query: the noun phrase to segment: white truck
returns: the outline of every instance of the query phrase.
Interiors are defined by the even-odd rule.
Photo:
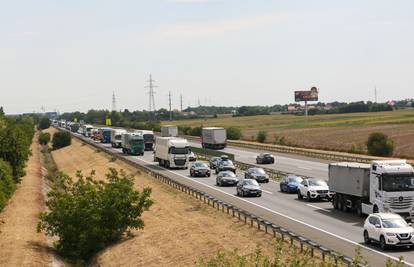
[[[161,126],[161,137],[177,137],[178,135],[178,127],[174,125],[164,125],[166,126]]]
[[[83,130],[82,128],[82,134],[86,137],[91,137],[92,131],[94,128],[94,126],[92,125],[86,124],[82,126]]]
[[[203,128],[202,129],[202,147],[204,148],[219,149],[223,149],[226,147],[227,143],[227,136],[226,129],[221,127],[205,127]]]
[[[411,220],[414,215],[414,168],[404,160],[378,160],[368,164],[349,162],[329,163],[329,185],[330,191],[334,193],[332,203],[334,208],[345,211],[354,210],[358,215],[375,213],[380,212],[392,212],[400,215],[407,220]]]
[[[188,157],[189,153],[189,145],[187,140],[185,139],[174,137],[157,137],[156,140],[155,150],[154,157],[154,161],[158,162],[160,166],[163,166],[169,168],[182,168],[187,169],[188,167],[189,161]]]
[[[122,146],[122,139],[121,141],[122,134],[128,132],[124,129],[112,129],[111,132],[110,140],[112,147],[119,148],[123,147]]]

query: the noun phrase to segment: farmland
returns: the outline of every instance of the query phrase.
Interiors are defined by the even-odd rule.
[[[375,131],[381,131],[393,138],[396,144],[395,156],[414,158],[414,133],[414,109],[396,111],[343,114],[321,115],[309,116],[308,119],[302,116],[276,114],[272,115],[267,115],[243,117],[225,117],[189,120],[184,120],[169,122],[163,122],[163,124],[173,124],[192,127],[199,126],[217,126],[228,127],[233,126],[242,129],[243,140],[254,140],[259,130],[263,130],[267,132],[267,138],[266,142],[271,143],[284,136],[284,144],[303,147],[329,150],[344,151],[351,151],[353,147],[364,147],[369,134]]]

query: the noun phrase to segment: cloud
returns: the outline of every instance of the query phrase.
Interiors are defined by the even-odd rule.
[[[167,38],[181,39],[186,38],[205,37],[209,37],[223,34],[233,32],[244,30],[271,25],[284,21],[286,18],[286,16],[279,14],[270,14],[268,15],[263,15],[254,17],[237,19],[232,19],[217,21],[213,21],[202,23],[195,23],[179,24],[163,26],[160,30],[159,34],[164,37]]]

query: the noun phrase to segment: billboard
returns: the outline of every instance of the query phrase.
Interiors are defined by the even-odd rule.
[[[312,87],[309,91],[295,91],[295,102],[306,101],[318,101],[318,90],[316,87]]]

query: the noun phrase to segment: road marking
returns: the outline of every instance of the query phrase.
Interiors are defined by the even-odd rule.
[[[297,167],[297,168],[307,170],[312,170],[314,169],[306,167],[298,166]]]
[[[283,213],[276,211],[253,202],[242,198],[236,198],[252,205],[263,209],[271,213],[278,215],[316,230],[332,236],[348,243],[359,246],[367,250],[389,258],[396,261],[399,261],[399,258],[390,255],[376,250],[346,238],[330,232],[300,220],[292,217]],[[202,185],[209,188],[220,192],[224,194],[235,198],[236,196],[233,194],[228,193],[219,189],[219,188],[209,185],[188,177],[179,173],[169,170],[165,168],[161,167],[162,169],[166,171],[174,174]],[[145,160],[141,158],[135,157],[140,161],[147,163],[151,165],[156,165],[156,163]],[[414,264],[405,261],[401,261],[406,265],[414,267]]]
[[[262,189],[262,192],[269,194],[274,194],[272,192],[265,190]]]
[[[326,211],[330,211],[328,210],[323,208],[310,204],[306,204],[306,205],[316,209]]]
[[[360,246],[365,249],[396,261],[399,261],[399,258],[390,255],[376,250],[346,238],[330,232],[302,221],[294,218],[288,215],[270,209],[248,200],[241,198],[236,198],[245,202],[255,206],[263,209],[277,215],[282,216],[295,222],[299,223],[316,230],[332,236],[341,240],[345,241],[354,245]],[[179,173],[163,168],[166,171],[177,175],[207,187],[221,192],[222,193],[232,197],[236,195],[228,193],[217,188],[193,179]],[[137,159],[149,164],[155,165],[154,162],[150,162],[139,158]],[[414,267],[414,264],[405,261],[401,261],[406,265]]]

